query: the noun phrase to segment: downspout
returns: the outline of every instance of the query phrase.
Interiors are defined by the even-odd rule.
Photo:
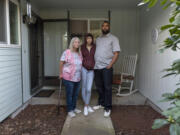
[[[21,41],[20,40],[21,44],[21,80],[22,84],[21,82],[22,92],[22,106],[24,103],[24,98],[23,85],[23,58],[22,60],[23,56],[23,52],[22,54],[23,49],[22,40],[22,21],[23,21],[22,17],[22,13],[21,10],[22,12],[21,0],[17,1],[19,2],[19,10],[20,14],[19,12],[20,16],[20,33],[21,39],[20,37]]]

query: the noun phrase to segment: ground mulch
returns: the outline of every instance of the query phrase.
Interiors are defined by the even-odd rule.
[[[37,105],[33,106],[29,105],[26,109],[16,116],[14,119],[8,118],[1,123],[0,124],[0,135],[60,135],[62,129],[66,118],[67,112],[66,114],[66,109],[65,107],[61,107],[60,109],[60,113],[61,114],[57,115],[57,106],[53,105]]]
[[[113,124],[113,125],[115,129],[116,135],[169,135],[169,128],[170,127],[166,126],[160,129],[154,130],[151,128],[153,123],[155,119],[159,118],[163,118],[161,114],[160,114],[154,110],[149,106],[113,106],[111,117]]]

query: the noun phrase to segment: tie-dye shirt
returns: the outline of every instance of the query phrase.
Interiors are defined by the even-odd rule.
[[[60,59],[60,61],[64,61],[66,63],[63,66],[63,71],[62,75],[63,79],[75,82],[79,82],[81,79],[82,62],[82,55],[75,52],[73,52],[69,49],[68,49],[64,51]]]

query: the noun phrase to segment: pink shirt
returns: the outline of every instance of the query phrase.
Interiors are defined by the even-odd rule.
[[[81,79],[82,62],[82,55],[75,52],[73,52],[69,49],[68,49],[64,51],[61,57],[60,61],[64,61],[66,63],[63,66],[63,71],[62,75],[63,79],[75,82],[79,82]]]

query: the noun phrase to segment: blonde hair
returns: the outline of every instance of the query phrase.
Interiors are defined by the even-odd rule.
[[[78,40],[80,45],[80,39],[77,37],[73,37],[70,42],[69,48],[72,52],[73,50],[73,45],[75,40]],[[80,55],[81,50],[79,45],[78,51],[77,51]]]

